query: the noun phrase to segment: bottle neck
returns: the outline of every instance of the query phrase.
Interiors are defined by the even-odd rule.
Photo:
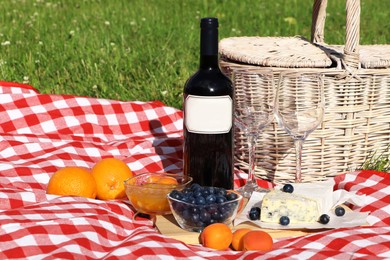
[[[218,28],[216,27],[211,27],[201,28],[200,43],[201,46],[200,51],[200,68],[203,69],[209,69],[218,68]]]
[[[218,57],[218,55],[201,55],[200,60],[200,69],[212,69],[219,68]]]

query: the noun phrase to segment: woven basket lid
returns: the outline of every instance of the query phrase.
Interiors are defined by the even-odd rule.
[[[257,65],[269,67],[302,68],[320,68],[332,66],[332,61],[325,52],[318,47],[302,37],[232,37],[223,39],[220,41],[219,46],[221,57],[234,61],[253,65]]]
[[[361,68],[370,69],[390,68],[390,45],[359,45],[359,57]],[[344,47],[343,45],[324,45],[331,57],[336,60],[339,65],[339,63],[341,58],[343,57]]]

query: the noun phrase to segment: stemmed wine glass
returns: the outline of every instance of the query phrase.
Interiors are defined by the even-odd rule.
[[[249,165],[248,178],[244,186],[236,190],[247,199],[252,195],[253,191],[265,191],[265,189],[260,188],[257,184],[255,177],[255,150],[258,138],[262,130],[271,123],[273,119],[274,101],[274,94],[275,90],[273,82],[273,74],[272,70],[259,70],[237,69],[232,72],[233,83],[236,87],[235,98],[235,125],[241,130],[248,139],[249,161]]]
[[[323,77],[320,73],[300,72],[289,72],[280,74],[278,84],[275,100],[275,116],[279,125],[293,138],[296,152],[296,167],[295,182],[302,182],[301,170],[302,156],[302,150],[303,144],[309,134],[315,130],[323,120],[324,111]]]

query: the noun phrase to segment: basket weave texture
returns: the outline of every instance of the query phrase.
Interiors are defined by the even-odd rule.
[[[318,72],[324,75],[325,114],[323,122],[308,138],[304,144],[302,162],[302,182],[310,182],[328,179],[346,171],[360,167],[372,151],[384,151],[390,144],[390,45],[359,46],[360,15],[360,0],[346,0],[346,42],[344,46],[331,45],[325,44],[323,35],[327,0],[315,0],[313,6],[312,29],[312,41],[297,37],[278,38],[262,37],[239,37],[223,39],[220,43],[221,67],[228,75],[238,68],[252,70],[273,70],[276,85],[280,72],[305,71]],[[256,175],[261,178],[270,180],[276,183],[293,182],[295,177],[295,150],[292,138],[274,122],[261,132],[256,149]],[[248,145],[246,137],[237,128],[235,136],[235,157],[237,166],[243,170],[248,170]],[[247,87],[237,84],[235,88],[236,102],[248,93]]]

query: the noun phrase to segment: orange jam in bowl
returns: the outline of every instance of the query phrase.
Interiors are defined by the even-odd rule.
[[[177,174],[161,173],[143,173],[130,178],[125,181],[125,186],[126,194],[131,204],[138,212],[153,215],[163,215],[172,213],[166,196],[173,190],[183,190],[192,180],[193,178]]]

